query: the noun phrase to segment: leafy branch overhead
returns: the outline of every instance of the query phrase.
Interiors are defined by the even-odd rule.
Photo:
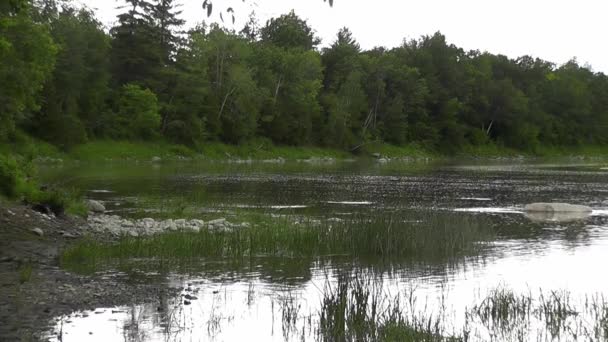
[[[211,16],[213,12],[213,1],[211,0],[204,0],[202,6],[202,7],[207,13],[207,17]],[[233,7],[228,7],[225,12],[231,15],[231,19],[233,24],[235,23],[235,16],[234,14],[235,12]],[[324,2],[328,2],[330,6],[334,7],[333,6],[334,0],[323,0]],[[219,16],[221,21],[224,22],[223,12],[220,12]],[[242,0],[243,3],[247,0]]]

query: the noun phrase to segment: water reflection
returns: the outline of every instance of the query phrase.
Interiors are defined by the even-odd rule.
[[[497,231],[494,242],[479,255],[461,257],[454,260],[379,260],[336,256],[320,258],[302,257],[261,257],[236,260],[202,259],[162,268],[156,260],[135,260],[127,266],[108,265],[108,270],[121,271],[128,281],[154,282],[183,289],[179,297],[160,298],[119,308],[102,308],[88,313],[59,318],[58,328],[63,334],[54,341],[244,341],[317,340],[323,299],[328,287],[335,286],[341,276],[355,271],[373,275],[382,293],[392,298],[415,289],[416,309],[429,315],[445,309],[447,331],[459,331],[466,323],[465,310],[497,286],[505,286],[519,293],[535,293],[567,290],[576,299],[594,293],[608,294],[608,275],[603,270],[601,261],[608,259],[608,178],[594,166],[501,165],[483,166],[427,165],[421,168],[390,164],[385,166],[338,163],[334,165],[232,166],[162,166],[153,170],[143,166],[121,171],[71,170],[81,176],[72,180],[75,186],[102,191],[89,192],[91,197],[107,201],[116,213],[125,214],[160,203],[174,210],[176,202],[196,209],[195,214],[225,215],[227,211],[256,210],[276,215],[303,217],[343,218],[354,214],[383,215],[389,212],[413,211],[412,220],[429,219],[415,213],[431,210],[440,213],[453,212],[491,226]],[[582,203],[595,208],[591,214],[583,216],[558,213],[523,213],[523,204],[540,201]],[[487,331],[479,325],[478,340],[487,340]]]

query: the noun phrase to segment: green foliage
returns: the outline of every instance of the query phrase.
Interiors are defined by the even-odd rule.
[[[24,190],[25,184],[25,179],[26,175],[19,164],[16,159],[10,156],[0,154],[0,195],[1,195],[10,199],[15,199]]]
[[[28,11],[24,9],[26,5],[16,1],[11,1],[7,9],[2,9],[7,12],[0,12],[0,85],[0,141],[6,141],[9,134],[13,133],[16,126],[22,123],[32,111],[38,110],[40,103],[40,99],[37,95],[46,80],[52,72],[54,65],[54,60],[57,49],[47,29],[44,25],[34,22],[28,15]]]
[[[82,216],[86,216],[88,211],[81,197],[77,192],[64,189],[60,189],[40,190],[40,188],[34,179],[34,169],[33,165],[22,158],[0,154],[0,197],[4,197],[12,200],[22,200],[27,203],[45,205],[57,215],[61,215],[65,213]]]
[[[320,43],[320,39],[315,37],[313,29],[308,25],[306,21],[298,17],[293,10],[289,13],[276,18],[271,18],[261,30],[261,38],[263,42],[287,49],[295,49],[312,50]]]
[[[187,157],[194,156],[195,152],[183,145],[177,145],[161,142],[141,142],[101,140],[87,143],[76,147],[70,150],[68,156],[74,159],[84,161],[132,160],[150,160],[154,157],[166,158]]]
[[[103,31],[102,26],[94,17],[93,13],[86,10],[78,10],[65,6],[62,11],[53,13],[50,22],[52,36],[59,48],[56,64],[53,74],[44,87],[43,96],[45,100],[40,111],[31,120],[29,124],[30,128],[39,137],[65,148],[86,142],[88,137],[101,134],[101,115],[104,111],[109,89],[108,85],[109,76],[107,60],[110,46],[109,39]]]
[[[157,137],[161,121],[161,117],[159,113],[158,102],[156,95],[148,89],[144,89],[137,85],[133,84],[127,84],[122,87],[118,102],[117,115],[118,124],[116,128],[118,132],[119,137],[135,139],[151,139]]]
[[[108,35],[90,10],[76,10],[69,2],[9,0],[0,4],[0,114],[0,142],[7,143],[22,131],[67,151],[96,139],[161,140],[194,147],[226,143],[242,146],[258,138],[266,138],[279,145],[304,146],[326,146],[352,151],[377,140],[407,148],[413,144],[427,150],[450,154],[471,151],[489,152],[506,150],[533,153],[608,144],[605,128],[608,124],[608,77],[579,65],[575,59],[561,66],[527,56],[511,60],[505,56],[464,50],[452,44],[440,32],[408,41],[393,49],[379,48],[363,51],[347,27],[340,29],[334,42],[327,48],[317,50],[319,40],[308,23],[293,12],[271,19],[260,29],[254,15],[240,33],[217,26],[200,26],[184,34],[180,9],[174,0],[125,0],[127,5]],[[206,0],[206,7],[209,11],[213,4]]]

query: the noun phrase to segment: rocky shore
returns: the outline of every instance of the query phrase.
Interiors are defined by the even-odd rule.
[[[189,232],[198,232],[203,229],[219,232],[228,232],[238,229],[251,227],[248,222],[238,223],[232,223],[223,218],[216,219],[206,222],[202,220],[194,219],[190,220],[182,219],[176,219],[156,220],[152,218],[146,218],[135,220],[128,219],[113,215],[98,214],[89,217],[87,224],[90,230],[98,234],[108,234],[114,237],[125,236],[130,236],[134,237],[143,236],[148,236],[168,232],[182,231]]]
[[[205,229],[216,231],[227,231],[249,227],[247,223],[232,223],[223,218],[205,222],[201,220],[155,220],[151,218],[132,220],[102,213],[100,208],[87,219],[68,217],[56,217],[38,212],[24,206],[8,206],[0,204],[0,341],[44,341],[52,337],[48,331],[55,325],[54,318],[71,313],[98,308],[155,302],[171,297],[183,290],[162,284],[133,283],[114,275],[99,274],[87,276],[73,274],[62,269],[59,260],[60,252],[76,241],[85,237],[110,242],[122,236],[146,236],[171,231],[198,231]]]

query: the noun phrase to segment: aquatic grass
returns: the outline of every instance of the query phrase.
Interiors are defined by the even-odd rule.
[[[112,259],[147,258],[159,258],[165,260],[185,260],[206,257],[243,258],[266,256],[281,257],[316,257],[334,255],[340,255],[363,259],[368,258],[427,260],[443,260],[470,255],[477,255],[493,237],[493,229],[478,221],[457,215],[429,215],[425,221],[420,222],[409,220],[402,216],[392,215],[368,217],[363,215],[339,222],[332,222],[311,220],[296,224],[288,216],[275,219],[269,219],[253,222],[251,227],[231,230],[214,232],[204,229],[199,232],[174,232],[142,238],[125,237],[116,243],[106,244],[95,241],[83,241],[68,249],[62,256],[63,265],[90,264]]]
[[[489,293],[470,308],[464,310],[465,321],[461,327],[454,326],[451,320],[455,316],[448,312],[445,304],[441,303],[432,311],[426,305],[422,311],[416,307],[416,291],[411,289],[394,294],[382,291],[382,279],[368,272],[342,273],[337,280],[327,281],[318,315],[317,340],[322,341],[526,341],[608,341],[608,304],[602,295],[586,296],[581,299],[573,297],[568,291],[561,290],[535,293],[530,292],[518,293],[503,286],[489,289]]]
[[[601,294],[574,298],[569,291],[563,290],[540,291],[534,295],[531,291],[521,294],[517,294],[511,290],[503,287],[499,287],[491,290],[485,298],[466,312],[467,319],[477,328],[478,334],[491,336],[496,340],[512,341],[510,340],[525,341],[529,340],[548,341],[560,340],[567,341],[576,340],[599,341],[608,341],[608,303]]]
[[[331,342],[354,341],[392,341],[396,342],[421,341],[435,342],[444,341],[461,341],[460,337],[453,337],[444,330],[441,315],[427,316],[415,313],[414,301],[403,300],[401,296],[394,297],[382,291],[382,279],[365,272],[358,271],[353,274],[343,274],[339,276],[337,283],[327,282],[323,295],[317,330],[317,340]]]

